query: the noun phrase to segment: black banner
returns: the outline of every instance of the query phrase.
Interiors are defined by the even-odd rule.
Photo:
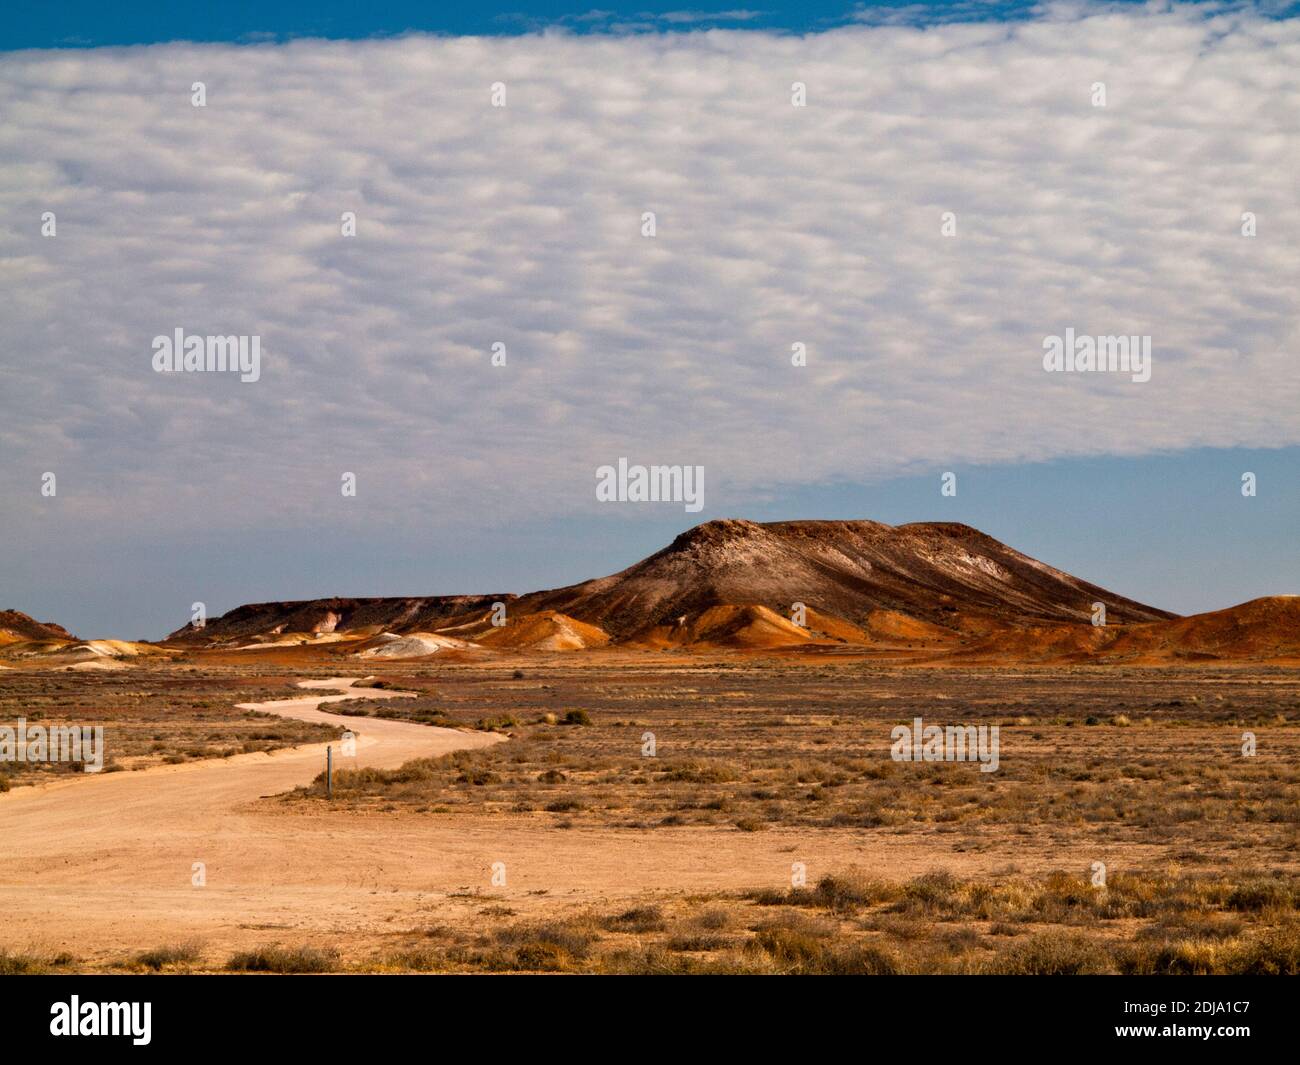
[[[326,1051],[375,1047],[392,1039],[449,1041],[493,1053],[516,1048],[529,1051],[617,1038],[618,1044],[696,1053],[714,1046],[721,1052],[758,1040],[766,1051],[816,1052],[830,1041],[916,1040],[918,1045],[982,1045],[986,1050],[1079,1050],[1128,1045],[1143,1052],[1284,1053],[1292,1042],[1295,984],[1268,978],[1205,978],[703,977],[687,980],[656,977],[310,976],[9,977],[0,982],[9,1022],[5,1038],[8,1049],[93,1051],[110,1046],[128,1053],[247,1051],[250,1045]]]

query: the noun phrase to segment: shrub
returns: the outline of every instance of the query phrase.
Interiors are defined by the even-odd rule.
[[[1248,942],[1229,955],[1225,960],[1222,972],[1229,975],[1300,975],[1300,926],[1292,924],[1271,931],[1259,938]]]
[[[274,944],[269,946],[235,954],[226,963],[226,970],[234,972],[266,972],[283,974],[294,973],[324,973],[336,971],[338,964],[337,952],[308,946],[285,947]]]
[[[187,941],[182,943],[161,946],[141,953],[135,957],[134,961],[136,965],[157,971],[171,964],[193,964],[201,958],[201,950],[199,944],[193,941]]]
[[[985,971],[991,974],[1044,976],[1051,975],[1085,975],[1109,972],[1110,965],[1107,953],[1098,943],[1084,936],[1076,934],[1054,931],[1041,933],[1013,943],[1001,950],[986,966]]]
[[[564,971],[588,956],[591,947],[599,938],[593,923],[583,918],[566,921],[517,926],[500,930],[495,934],[497,942],[512,948],[512,953],[503,959],[497,958],[493,967],[504,969],[517,969],[550,972]]]
[[[780,967],[794,973],[808,975],[898,975],[902,968],[890,952],[872,944],[857,943],[842,945],[795,927],[770,927],[759,931],[754,942]]]
[[[399,951],[388,956],[383,963],[390,967],[417,972],[433,972],[443,970],[449,961],[438,951],[420,947]]]
[[[1228,895],[1224,903],[1228,909],[1238,911],[1259,911],[1271,906],[1294,907],[1294,899],[1289,886],[1277,881],[1260,877],[1246,880],[1238,884]]]
[[[45,961],[32,955],[10,953],[9,951],[0,949],[0,976],[21,975],[38,975],[47,972],[47,965]]]
[[[715,951],[732,945],[733,940],[729,937],[715,933],[705,932],[689,932],[675,935],[668,938],[665,945],[669,951],[693,953]]]
[[[603,923],[607,930],[637,933],[643,933],[661,931],[666,928],[664,914],[659,906],[652,905],[630,909],[612,917],[606,918]]]
[[[696,922],[702,929],[717,930],[728,928],[731,923],[731,916],[725,909],[718,908],[702,911],[696,918]]]
[[[828,874],[819,880],[815,889],[816,901],[834,911],[845,911],[860,906],[868,906],[895,896],[897,890],[883,881],[867,877],[856,870],[852,869],[843,874]]]
[[[958,897],[961,889],[961,884],[952,874],[944,871],[938,871],[917,877],[904,886],[901,908],[911,910],[954,912],[959,909]]]
[[[1170,939],[1165,941],[1132,945],[1121,954],[1119,966],[1121,973],[1128,975],[1214,975],[1218,970],[1221,944],[1193,939]]]

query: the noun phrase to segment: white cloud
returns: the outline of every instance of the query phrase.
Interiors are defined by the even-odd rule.
[[[359,474],[358,514],[395,521],[509,521],[594,508],[594,467],[617,459],[706,465],[711,506],[775,487],[975,463],[1300,442],[1297,138],[1300,112],[1300,20],[1155,9],[1062,13],[1032,23],[857,27],[802,37],[737,30],[636,36],[432,38],[242,46],[173,45],[0,56],[0,290],[6,325],[0,364],[0,482],[9,527],[35,520],[40,472],[57,470],[67,512],[127,529],[210,525],[254,528],[309,519],[337,497],[341,472]],[[194,333],[260,333],[265,362],[259,384],[151,372],[151,338],[180,326]],[[1082,333],[1151,334],[1156,355],[1152,381],[1043,373],[1041,338],[1070,326]],[[357,238],[339,236],[341,211],[358,212]],[[39,236],[44,210],[58,212],[58,238]],[[508,83],[508,107],[489,107],[492,82]],[[488,364],[495,340],[509,345],[508,369]],[[793,342],[808,344],[809,367],[789,366]],[[191,82],[206,82],[208,107],[190,107]],[[958,237],[940,236],[940,214],[957,212]],[[1241,212],[1257,213],[1259,236],[1240,236]],[[808,107],[790,106],[791,82],[807,83]],[[645,210],[658,213],[658,237],[639,236]],[[1108,107],[1090,106],[1093,82],[1107,83]]]

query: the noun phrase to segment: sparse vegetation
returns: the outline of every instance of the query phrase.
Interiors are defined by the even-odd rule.
[[[392,806],[545,820],[549,824],[641,830],[712,827],[748,832],[784,827],[876,832],[889,837],[941,834],[948,849],[979,852],[1007,834],[1082,837],[1103,832],[1109,844],[1165,846],[1175,831],[1183,861],[1210,866],[1222,848],[1261,851],[1288,847],[1300,815],[1293,797],[1300,784],[1300,729],[1280,722],[1298,706],[1283,669],[1181,671],[1091,666],[1017,674],[1013,683],[999,670],[913,670],[870,665],[701,660],[609,668],[548,663],[537,685],[515,685],[497,669],[468,666],[402,674],[397,686],[422,693],[418,699],[352,704],[370,713],[452,727],[507,729],[510,743],[438,759],[417,760],[389,772],[336,773],[335,804],[344,808]],[[891,727],[919,715],[933,721],[999,724],[1002,760],[997,773],[983,773],[972,763],[897,763],[889,755]],[[1254,758],[1240,756],[1240,733],[1245,728],[1270,731]],[[319,784],[295,793],[298,800],[324,795]],[[655,755],[643,754],[644,734],[655,736]],[[484,717],[484,707],[509,708],[509,715]],[[562,722],[584,720],[599,726],[567,728]],[[1090,717],[1105,728],[1080,728]]]
[[[1237,919],[1234,902],[1244,881],[1224,876],[1128,875],[1103,892],[1083,878],[1059,873],[1040,878],[962,879],[943,872],[890,883],[851,870],[824,877],[809,888],[775,894],[759,890],[740,896],[719,894],[651,904],[598,916],[586,913],[565,919],[508,924],[489,932],[445,930],[361,967],[433,971],[620,973],[757,973],[819,975],[972,974],[1008,975],[1163,974],[1300,974],[1300,880],[1288,876],[1266,923],[1252,926]]]
[[[170,666],[140,664],[120,673],[50,673],[13,670],[0,672],[0,723],[13,724],[19,717],[46,725],[101,725],[105,728],[106,773],[270,750],[330,740],[341,733],[337,728],[238,709],[236,703],[290,698],[299,693],[293,682],[301,673],[275,669],[250,677],[248,671],[216,666],[186,671]],[[78,763],[11,762],[0,775],[0,790],[82,770]]]
[[[507,730],[509,742],[387,769],[335,770],[333,808],[323,809],[323,779],[264,806],[270,812],[414,817],[471,819],[481,829],[607,832],[609,847],[633,847],[659,833],[718,841],[734,853],[777,853],[814,863],[794,841],[812,839],[822,854],[897,847],[926,861],[824,871],[799,888],[780,883],[782,858],[752,891],[637,897],[608,894],[597,910],[590,898],[494,899],[468,894],[473,909],[438,911],[436,929],[385,932],[383,941],[349,945],[347,957],[317,947],[272,945],[206,960],[206,966],[247,973],[353,971],[615,973],[973,973],[1300,974],[1300,890],[1295,853],[1300,743],[1293,672],[1274,667],[1185,671],[1086,667],[1005,674],[996,670],[908,670],[861,662],[680,659],[572,665],[558,656],[529,667],[526,683],[498,664],[394,664],[391,683],[418,698],[334,703],[328,709],[363,719],[374,714],[433,726]],[[331,729],[231,710],[234,701],[293,697],[299,671],[287,666],[257,672],[206,666],[191,673],[156,671],[81,676],[0,674],[0,713],[53,723],[86,706],[83,722],[105,721],[121,769],[214,757],[336,736]],[[986,775],[974,764],[897,763],[889,755],[891,728],[914,717],[1001,726],[1001,765]],[[115,954],[110,964],[138,972],[204,968],[201,951],[183,943]],[[991,874],[1010,844],[1027,855],[1069,854],[1065,871],[1010,868]],[[57,962],[37,952],[0,953],[0,973],[56,971]],[[1248,728],[1262,738],[1254,757],[1241,756],[1241,733]],[[1096,859],[1108,865],[1104,890],[1091,884],[1087,866]]]
[[[193,965],[201,959],[201,946],[195,941],[187,941],[182,943],[161,946],[140,953],[132,960],[136,966],[156,971],[175,965]]]
[[[8,950],[0,947],[0,976],[29,975],[43,975],[68,965],[75,959],[65,954],[50,955]]]
[[[331,949],[322,949],[310,946],[285,947],[274,944],[233,955],[226,963],[225,970],[233,972],[252,972],[290,974],[312,974],[333,972],[340,966],[337,952]]]

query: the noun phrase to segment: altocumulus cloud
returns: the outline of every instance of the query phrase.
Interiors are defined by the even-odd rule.
[[[13,53],[0,58],[0,281],[5,317],[0,480],[10,527],[36,520],[40,472],[57,471],[67,513],[130,527],[251,527],[310,518],[354,471],[367,519],[493,521],[552,516],[594,507],[594,467],[617,460],[705,465],[711,511],[784,485],[874,478],[962,463],[1011,463],[1082,454],[1129,455],[1192,447],[1300,443],[1297,164],[1300,160],[1300,23],[1225,8],[1052,9],[1014,25],[858,26],[801,37],[738,30],[634,36],[439,38]],[[261,335],[262,380],[152,372],[150,340],[179,326],[192,333]],[[1042,372],[1042,339],[1064,331],[1152,336],[1153,380]],[[58,237],[40,236],[41,212],[57,212]],[[357,212],[358,236],[340,237],[341,212]],[[658,236],[641,236],[643,211],[657,213]],[[1242,212],[1258,216],[1258,237],[1241,236]],[[790,366],[793,343],[807,344],[808,367]],[[488,106],[496,81],[507,84],[507,107]],[[191,107],[192,82],[206,83],[207,107]],[[489,364],[494,341],[507,344],[508,366]],[[794,81],[807,85],[807,107],[790,106]],[[956,213],[957,236],[940,234],[942,212]],[[1091,85],[1106,83],[1107,107],[1092,107]]]

